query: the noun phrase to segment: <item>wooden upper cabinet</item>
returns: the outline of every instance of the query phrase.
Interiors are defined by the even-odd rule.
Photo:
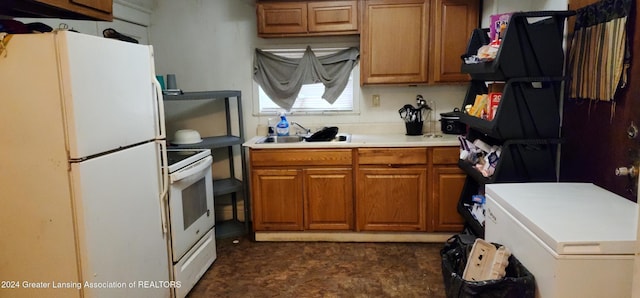
[[[23,1],[3,1],[0,4],[0,15],[4,15],[16,17],[33,17],[56,18],[69,19],[88,20],[109,21],[113,20],[113,0],[25,0]]]
[[[306,33],[307,29],[307,7],[305,3],[276,2],[272,3],[258,3],[257,9],[258,17],[258,32],[266,34],[302,33]]]
[[[100,11],[108,13],[111,13],[113,8],[113,4],[112,0],[69,0],[69,2],[78,5],[86,7]]]
[[[467,81],[470,79],[468,75],[461,72],[461,65],[462,61],[460,57],[465,53],[471,33],[479,24],[479,0],[436,0],[435,4],[433,40],[432,44],[433,60],[433,81],[437,83],[440,82],[454,82]]]
[[[358,12],[358,2],[355,0],[350,1],[263,1],[257,2],[257,13],[258,35],[262,37],[274,37],[336,35],[340,35],[355,34],[359,33]]]
[[[358,16],[357,1],[328,1],[326,2],[310,2],[307,4],[308,12],[308,32],[354,31],[358,31]]]
[[[430,12],[429,1],[423,0],[372,0],[366,2],[364,8],[363,24],[361,32],[361,84],[413,84],[428,83],[428,49]]]
[[[478,0],[369,0],[364,3],[363,24],[361,30],[361,84],[382,84],[411,85],[469,81],[469,77],[460,71],[462,61],[459,57],[464,54],[472,31],[478,26],[480,5]]]

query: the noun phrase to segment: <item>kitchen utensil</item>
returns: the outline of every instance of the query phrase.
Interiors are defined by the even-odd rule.
[[[404,123],[411,122],[420,122],[424,121],[423,114],[423,110],[430,110],[430,108],[426,105],[416,108],[409,104],[407,104],[398,110],[400,117],[406,122]]]
[[[173,141],[171,143],[179,145],[194,144],[202,142],[202,139],[198,131],[191,129],[183,129],[175,132]]]
[[[338,127],[333,126],[335,127],[325,127],[322,129],[316,132],[312,135],[304,139],[308,142],[330,141],[333,140],[336,136],[338,132]]]
[[[416,108],[409,104],[405,104],[400,110],[399,108],[399,113],[402,119],[404,120],[406,128],[406,135],[422,135],[423,125],[424,120],[422,111],[429,108],[426,106],[420,106]]]
[[[406,131],[406,135],[421,135],[423,134],[422,129],[423,131],[423,121],[413,121],[411,122],[405,122]]]
[[[418,107],[423,107],[427,105],[425,100],[422,95],[417,95],[416,99],[416,103]]]

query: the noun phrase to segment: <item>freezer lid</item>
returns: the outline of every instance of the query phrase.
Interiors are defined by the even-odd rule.
[[[83,34],[63,31],[56,34],[56,43],[59,54],[63,105],[71,159],[79,159],[151,140],[157,139],[158,111],[158,103],[153,86],[152,59],[149,46],[135,44]]]
[[[508,183],[486,185],[485,194],[502,207],[537,236],[550,248],[560,255],[567,254],[581,255],[588,254],[635,254],[636,234],[638,218],[638,209],[637,204],[622,197],[590,183]]]

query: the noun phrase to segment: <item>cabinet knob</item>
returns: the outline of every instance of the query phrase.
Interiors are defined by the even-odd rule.
[[[618,176],[628,176],[633,178],[634,177],[637,175],[637,169],[633,166],[629,167],[619,167],[615,169],[615,175]]]

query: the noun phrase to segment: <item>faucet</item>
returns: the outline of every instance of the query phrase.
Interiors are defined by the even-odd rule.
[[[305,136],[306,135],[311,133],[311,130],[306,128],[300,124],[296,122],[291,121],[291,126],[297,126],[305,132]],[[297,132],[300,130],[296,130]]]

